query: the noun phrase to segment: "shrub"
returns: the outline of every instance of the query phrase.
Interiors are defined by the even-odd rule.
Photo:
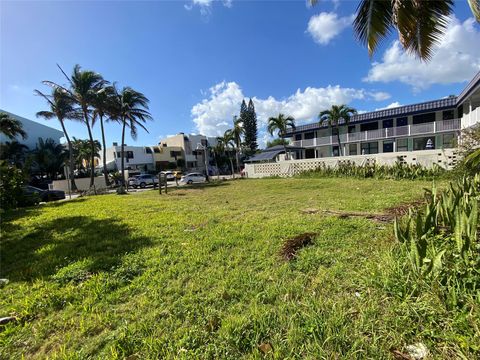
[[[22,171],[14,166],[2,161],[0,164],[0,207],[4,210],[8,209],[15,208],[20,205],[22,201],[23,193],[22,189],[24,178]]]

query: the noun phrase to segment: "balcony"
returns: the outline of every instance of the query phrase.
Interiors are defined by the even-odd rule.
[[[433,134],[445,132],[456,131],[460,129],[461,125],[460,119],[454,119],[450,120],[445,120],[428,123],[380,129],[344,134],[339,135],[341,143],[346,143],[384,139],[407,136],[412,136],[426,134]],[[314,147],[328,145],[338,145],[338,140],[336,135],[329,136],[303,140],[293,141],[293,146],[302,147]]]

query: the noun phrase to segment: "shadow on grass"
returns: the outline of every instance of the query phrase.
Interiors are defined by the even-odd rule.
[[[109,270],[120,262],[125,254],[135,251],[150,244],[150,239],[134,234],[133,230],[115,219],[96,219],[84,216],[74,216],[56,219],[40,225],[33,231],[21,237],[15,237],[3,236],[0,258],[1,268],[1,277],[5,277],[12,281],[27,281],[55,274],[59,269],[79,260],[88,259],[88,271],[93,273],[103,270]],[[6,228],[4,234],[9,234]]]
[[[226,186],[230,186],[230,181],[224,180],[226,181],[220,180],[216,180],[214,181],[202,183],[196,183],[189,185],[180,186],[179,189],[187,189],[202,190],[210,188],[221,187]]]

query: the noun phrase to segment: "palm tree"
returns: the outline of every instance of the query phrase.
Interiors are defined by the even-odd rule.
[[[17,167],[21,167],[25,160],[25,154],[29,147],[16,141],[8,142],[8,141],[3,144],[0,144],[0,159],[4,160],[8,160],[9,162]]]
[[[0,133],[3,133],[7,137],[12,140],[17,136],[21,136],[24,140],[28,137],[26,133],[23,129],[22,123],[19,121],[11,117],[7,114],[2,112],[0,115]]]
[[[91,115],[92,106],[95,101],[96,95],[108,82],[104,80],[101,75],[93,71],[81,69],[80,65],[76,64],[74,68],[71,77],[67,75],[59,65],[59,68],[67,79],[70,85],[69,89],[50,81],[45,81],[42,83],[65,90],[69,95],[73,101],[79,105],[83,118],[83,120],[87,128],[91,149],[91,163],[94,163],[95,145],[92,132],[92,127],[93,125]],[[94,171],[92,171],[90,178],[90,187],[94,187]]]
[[[387,38],[393,30],[398,31],[400,43],[407,51],[414,54],[422,60],[427,60],[431,58],[434,45],[444,36],[448,23],[448,17],[453,13],[454,1],[450,0],[435,1],[405,0],[361,0],[357,10],[357,14],[353,24],[357,39],[367,48],[370,56],[374,53],[381,41]],[[480,24],[480,0],[467,0],[476,19]],[[315,5],[319,0],[310,0],[310,5]]]
[[[77,139],[73,136],[73,141],[72,143],[74,155],[75,162],[79,170],[85,168],[90,170],[90,173],[95,170],[95,164],[91,162],[92,157],[91,154],[91,148],[90,141],[88,140]],[[95,150],[94,157],[100,157],[99,153],[102,147],[98,140],[94,140],[94,148]]]
[[[48,178],[53,180],[60,171],[65,164],[65,161],[68,157],[64,147],[60,144],[55,143],[54,139],[48,138],[46,140],[39,138],[36,148],[33,152],[34,160],[36,164],[41,175],[46,174]]]
[[[281,139],[286,135],[288,128],[295,129],[295,119],[291,116],[286,116],[280,112],[277,117],[270,117],[268,120],[268,124],[267,129],[271,136],[276,131],[278,131],[278,135]],[[284,150],[285,152],[286,160],[288,160],[289,156],[287,152],[287,148],[286,143],[283,143]]]
[[[236,155],[237,170],[240,174],[240,164],[239,155],[241,147],[242,139],[242,135],[244,135],[245,131],[244,127],[243,126],[243,122],[241,118],[237,118],[237,116],[234,116],[233,121],[233,127],[231,131],[235,145]]]
[[[333,104],[331,109],[320,112],[319,116],[319,120],[320,126],[327,124],[332,130],[336,128],[337,142],[338,140],[339,152],[340,156],[343,155],[341,143],[340,138],[340,131],[339,127],[341,121],[343,120],[343,124],[346,125],[349,123],[351,116],[357,113],[355,109],[343,104],[339,106]]]
[[[52,95],[47,95],[38,90],[33,91],[38,95],[44,98],[48,103],[50,108],[49,110],[37,112],[36,116],[41,117],[47,120],[54,118],[57,118],[62,128],[64,134],[67,141],[69,153],[69,174],[72,191],[76,191],[77,187],[75,182],[74,171],[74,164],[72,143],[65,127],[65,120],[70,119],[74,119],[78,120],[81,119],[79,112],[74,107],[74,103],[66,91],[60,88],[52,88]]]
[[[110,117],[120,122],[122,126],[121,153],[121,169],[122,179],[121,186],[119,190],[119,194],[125,193],[125,174],[124,159],[125,131],[128,126],[131,136],[134,141],[137,137],[137,127],[140,127],[148,133],[148,131],[143,124],[148,120],[152,119],[151,115],[148,111],[149,107],[148,106],[149,101],[145,95],[136,91],[130,87],[124,87],[120,93],[115,89],[115,94],[112,99],[112,105],[110,111]]]
[[[231,166],[232,176],[234,179],[235,177],[235,173],[232,159],[230,155],[231,151],[231,150],[234,146],[234,137],[232,131],[233,130],[229,130],[225,131],[224,135],[220,137],[217,137],[217,145],[221,151],[223,149],[223,153],[227,156]]]
[[[104,118],[108,115],[112,105],[112,98],[115,94],[115,90],[113,86],[106,86],[99,90],[95,95],[93,101],[93,105],[94,109],[92,117],[92,128],[97,121],[97,117],[100,121],[102,139],[103,157],[102,155],[103,165],[103,172],[106,185],[109,186],[110,182],[108,175],[107,169],[106,158],[106,146],[104,126]]]

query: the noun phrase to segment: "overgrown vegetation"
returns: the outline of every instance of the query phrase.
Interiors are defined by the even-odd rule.
[[[337,166],[331,167],[324,164],[320,167],[316,169],[302,173],[297,177],[306,178],[333,177],[364,178],[384,179],[403,180],[431,180],[440,178],[446,174],[446,170],[438,165],[434,164],[430,169],[418,164],[406,164],[399,161],[392,165],[380,165],[373,163],[367,163],[361,166],[357,165],[354,162],[348,161],[340,161]]]

